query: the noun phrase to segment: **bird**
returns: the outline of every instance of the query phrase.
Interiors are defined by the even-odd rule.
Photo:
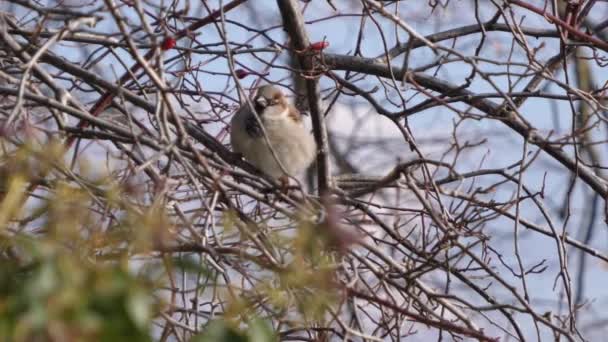
[[[291,104],[280,89],[273,85],[263,85],[257,91],[253,99],[252,104],[258,116],[258,120],[247,103],[243,104],[237,111],[231,121],[230,141],[233,151],[238,153],[259,170],[270,176],[283,182],[288,181],[288,176],[298,176],[310,166],[315,159],[317,152],[316,142],[309,130],[305,127],[302,114]],[[264,136],[264,132],[276,156],[271,151]],[[278,158],[284,169],[277,162]]]

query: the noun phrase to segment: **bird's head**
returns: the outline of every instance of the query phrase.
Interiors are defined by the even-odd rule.
[[[256,111],[261,118],[273,120],[287,118],[289,115],[289,106],[286,98],[280,89],[271,85],[265,85],[259,88],[253,100],[254,107]]]

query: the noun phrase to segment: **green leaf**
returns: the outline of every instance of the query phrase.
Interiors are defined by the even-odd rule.
[[[230,326],[223,320],[217,320],[211,322],[204,327],[204,330],[201,334],[197,335],[191,339],[191,342],[248,342],[248,338],[240,333]]]
[[[57,286],[59,281],[57,271],[51,263],[45,262],[41,266],[37,275],[37,279],[35,279],[31,285],[31,289],[33,298],[37,298],[45,296],[53,292]]]
[[[129,314],[135,325],[142,329],[143,329],[147,326],[150,315],[149,308],[150,310],[150,303],[149,299],[147,295],[141,291],[136,290],[131,293],[128,297],[126,305],[127,310]]]
[[[249,342],[265,342],[278,341],[269,323],[266,321],[259,318],[254,318],[249,324],[249,328],[247,334]]]
[[[201,272],[199,273],[206,277],[210,277],[215,275],[214,269],[211,269],[192,256],[186,256],[181,256],[173,258],[173,264],[181,270],[188,272],[197,273]]]
[[[208,324],[203,328],[203,332],[193,338],[190,342],[271,342],[278,341],[270,325],[265,321],[256,317],[248,323],[248,330],[245,332],[240,331],[226,321],[221,319],[213,321]]]

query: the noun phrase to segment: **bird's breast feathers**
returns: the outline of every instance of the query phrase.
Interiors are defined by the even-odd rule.
[[[264,112],[259,119],[262,123],[267,135],[268,141],[288,173],[296,174],[304,170],[313,161],[316,154],[316,145],[313,137],[303,123],[297,112],[299,120],[294,120],[291,112],[292,108],[288,107],[280,111]],[[235,117],[233,122],[232,143],[234,150],[241,153],[254,165],[274,177],[279,177],[282,172],[269,149],[258,121],[251,112],[238,112],[239,118]]]

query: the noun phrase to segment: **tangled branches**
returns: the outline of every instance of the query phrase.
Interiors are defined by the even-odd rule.
[[[605,5],[597,1],[508,1],[412,2],[359,0],[254,2],[250,0],[157,3],[128,0],[94,2],[10,0],[0,7],[0,84],[2,139],[1,259],[10,281],[0,287],[12,296],[21,291],[14,277],[25,269],[44,276],[45,265],[61,274],[88,270],[77,288],[86,293],[87,286],[113,275],[125,280],[113,300],[123,300],[148,313],[144,316],[119,310],[133,326],[116,328],[117,337],[134,326],[144,339],[187,340],[223,329],[243,338],[255,331],[284,340],[423,340],[467,337],[478,340],[577,340],[599,338],[606,315],[600,309],[608,298],[602,293],[608,259],[605,228],[608,187],[606,176],[606,39]],[[228,139],[230,116],[260,84],[273,83],[292,96],[299,109],[308,112],[319,151],[315,170],[302,185],[288,192],[229,150]],[[7,336],[24,340],[38,335],[55,341],[67,336],[99,337],[101,329],[59,319],[34,327],[27,319],[27,307],[7,305],[0,312],[16,329]],[[96,313],[107,292],[102,286],[83,307]],[[49,303],[59,292],[27,289]],[[65,288],[70,278],[57,276],[56,288]],[[36,254],[40,243],[55,246]]]

